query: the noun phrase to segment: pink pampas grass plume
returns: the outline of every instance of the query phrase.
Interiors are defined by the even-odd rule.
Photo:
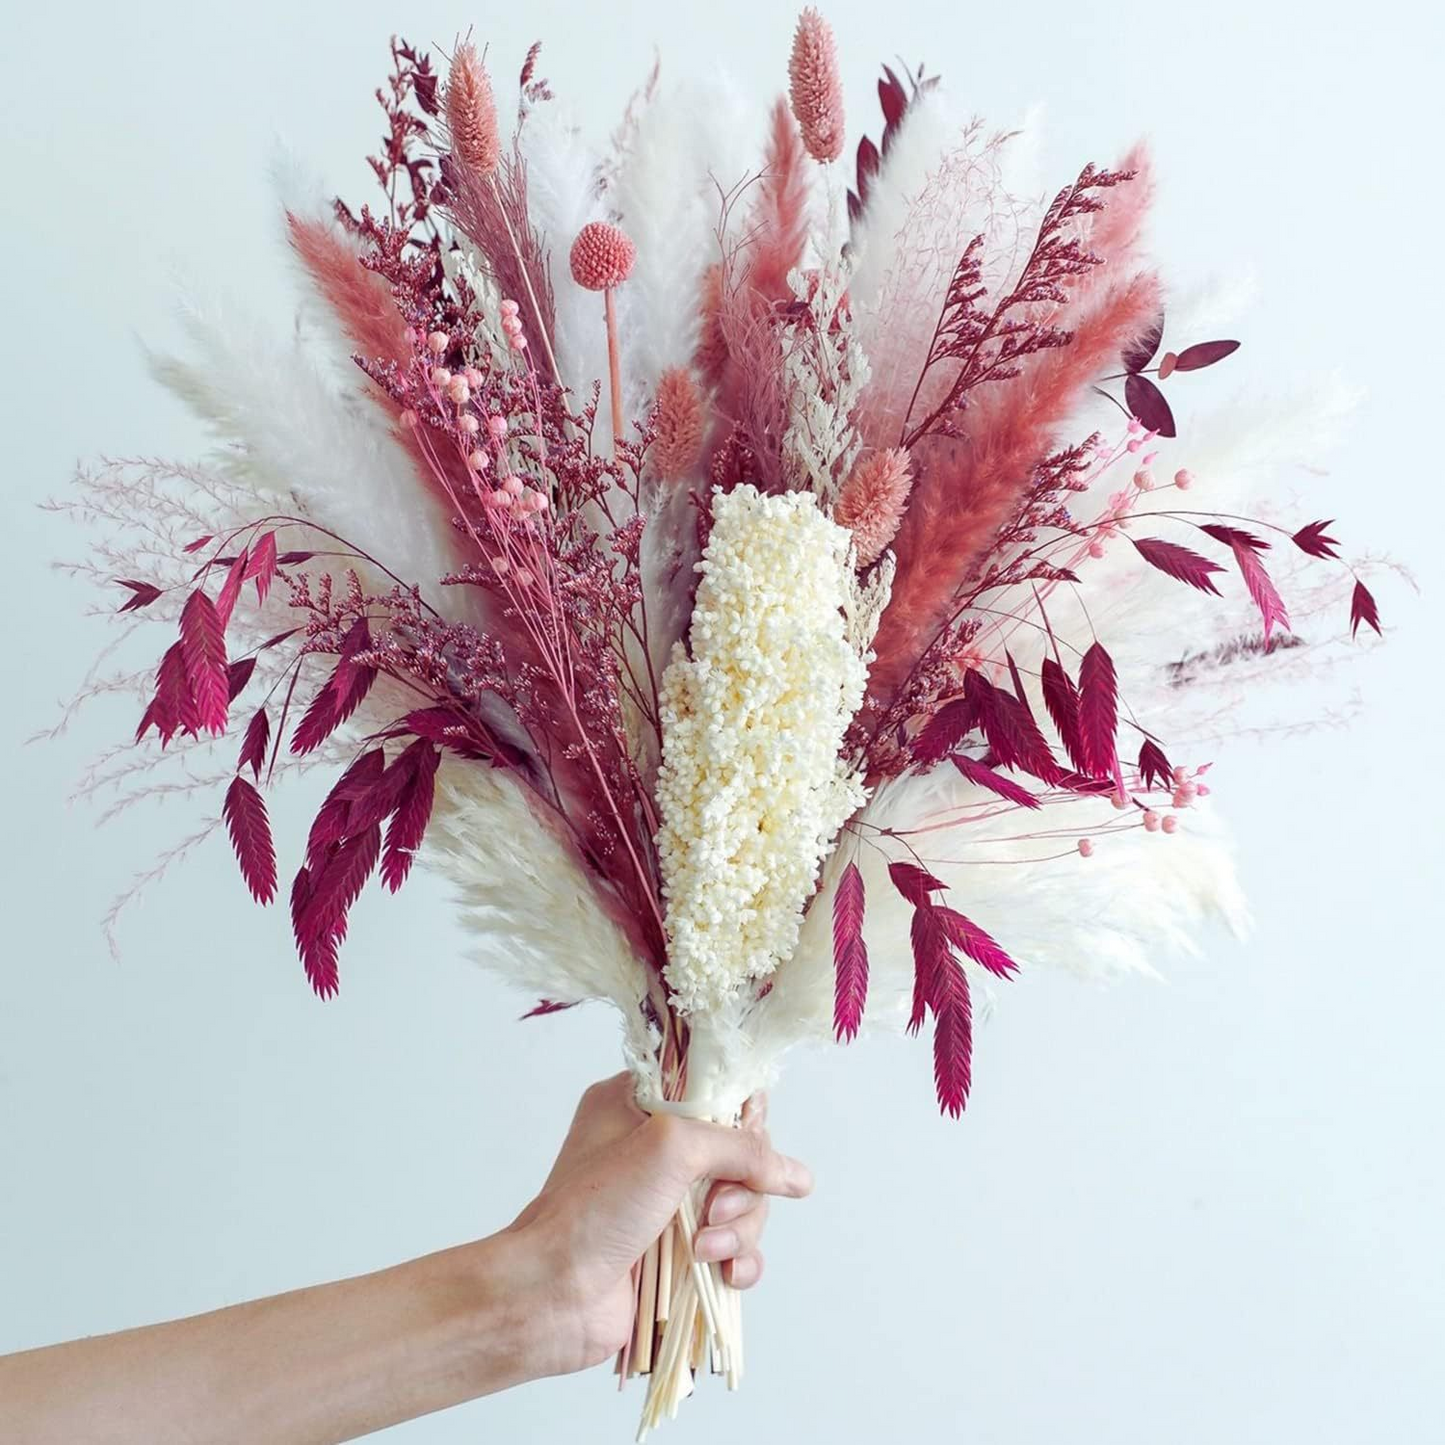
[[[651,455],[659,476],[665,481],[676,481],[694,472],[700,460],[704,438],[705,422],[700,394],[688,370],[681,366],[666,371],[660,379],[656,405],[656,436]]]
[[[844,142],[844,114],[842,90],[832,30],[816,9],[810,7],[803,10],[797,26],[789,63],[791,109],[801,130],[808,153],[818,162],[830,162],[840,157]]]
[[[910,458],[905,448],[891,448],[874,452],[857,461],[841,490],[834,512],[834,522],[852,531],[860,568],[872,565],[882,554],[899,530],[913,483]]]
[[[469,41],[458,44],[451,64],[444,100],[447,123],[453,154],[462,164],[477,175],[490,175],[500,159],[500,144],[495,104],[490,80],[473,45]]]

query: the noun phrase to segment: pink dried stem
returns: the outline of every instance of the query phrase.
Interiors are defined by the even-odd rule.
[[[529,268],[524,258],[493,171],[488,178],[496,205],[504,225],[517,267],[521,275],[526,293],[548,361],[550,371],[560,384],[561,377],[542,310],[534,288]]]

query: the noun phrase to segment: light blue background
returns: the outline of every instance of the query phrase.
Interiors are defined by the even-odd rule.
[[[877,132],[872,67],[899,54],[943,70],[959,100],[1004,123],[1047,101],[1052,172],[1114,158],[1141,130],[1153,136],[1162,180],[1156,235],[1179,280],[1252,265],[1262,288],[1233,377],[1287,386],[1336,364],[1371,392],[1331,476],[1308,480],[1311,515],[1339,517],[1342,537],[1411,562],[1427,595],[1381,586],[1393,644],[1359,668],[1366,710],[1350,730],[1230,751],[1215,790],[1237,825],[1260,924],[1249,949],[1211,939],[1204,960],[1172,964],[1169,981],[1095,992],[1062,977],[1023,977],[979,1042],[976,1096],[962,1125],[934,1117],[926,1046],[893,1042],[798,1061],[775,1098],[776,1136],[818,1169],[816,1199],[776,1211],[767,1286],[749,1301],[749,1381],[737,1399],[708,1389],[669,1437],[693,1442],[918,1439],[997,1445],[1423,1441],[1441,1427],[1445,1294],[1441,1088],[1440,611],[1439,19],[1406,4],[874,5],[832,4],[853,115]],[[183,825],[163,810],[96,832],[93,812],[63,806],[81,762],[132,724],[131,709],[98,708],[61,743],[23,749],[106,637],[82,590],[46,569],[76,538],[32,504],[61,489],[78,456],[193,453],[195,430],[143,375],[133,335],[167,339],[170,267],[225,280],[282,316],[286,284],[264,172],[277,133],[349,197],[364,196],[389,32],[437,47],[473,22],[505,73],[539,35],[545,74],[604,133],[658,48],[678,73],[724,58],[761,95],[782,85],[792,11],[764,3],[533,4],[490,13],[442,3],[80,4],[7,19],[0,366],[4,403],[4,944],[0,961],[0,1351],[172,1316],[388,1263],[489,1230],[509,1219],[538,1181],[582,1084],[617,1067],[613,1026],[598,1012],[515,1024],[523,1002],[461,963],[438,889],[418,877],[397,902],[370,894],[359,907],[338,1002],[311,998],[279,913],[249,909],[220,840],[150,894],[124,926],[124,960],[107,957],[96,923],[113,892]],[[391,1432],[399,1442],[629,1440],[639,1401],[599,1373],[476,1404]],[[314,798],[303,788],[280,807],[279,833],[293,838]]]

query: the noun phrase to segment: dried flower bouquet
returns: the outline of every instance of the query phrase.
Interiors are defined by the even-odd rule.
[[[607,149],[588,148],[526,56],[508,136],[478,49],[459,42],[443,78],[423,53],[393,41],[377,208],[287,206],[286,228],[313,298],[288,336],[221,323],[208,299],[186,313],[195,355],[155,362],[159,376],[215,429],[221,445],[202,467],[117,462],[84,473],[72,510],[103,528],[90,573],[128,590],[122,611],[175,630],[146,691],[137,738],[160,750],[102,760],[87,786],[187,791],[209,781],[194,755],[230,735],[222,817],[250,892],[264,905],[279,895],[278,862],[261,788],[319,758],[338,766],[288,887],[295,945],[316,994],[334,995],[351,907],[373,874],[395,892],[418,857],[451,880],[482,959],[540,997],[534,1015],[599,998],[616,1005],[643,1103],[732,1122],[787,1049],[808,1038],[853,1039],[866,1019],[932,1031],[938,1104],[956,1116],[970,1094],[974,996],[1027,962],[1104,973],[1146,969],[1155,946],[1191,943],[1204,917],[1242,918],[1234,872],[1208,807],[1202,747],[1245,724],[1244,703],[1331,649],[1329,608],[1379,632],[1375,601],[1322,522],[1287,527],[1246,516],[1296,449],[1291,420],[1233,407],[1177,436],[1170,398],[1237,348],[1170,314],[1140,240],[1153,183],[1142,148],[1036,202],[1009,138],[954,118],[935,79],[884,71],[880,139],[861,138],[845,175],[843,101],[831,31],[811,9],[799,20],[782,98],[760,128],[728,96],[647,81]],[[744,1364],[737,1294],[691,1255],[693,1203],[639,1265],[637,1327],[618,1369],[649,1376],[643,1431],[672,1413],[708,1363],[736,1386]],[[1308,650],[1291,632],[1283,585],[1320,641]],[[180,756],[185,780],[166,784],[159,762]]]

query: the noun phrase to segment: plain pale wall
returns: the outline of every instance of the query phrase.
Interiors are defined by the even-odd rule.
[[[1394,553],[1438,585],[1421,599],[1382,584],[1393,643],[1358,668],[1366,708],[1353,726],[1266,749],[1236,743],[1215,773],[1259,915],[1248,949],[1211,937],[1202,960],[1171,963],[1168,982],[1101,990],[1034,973],[1009,986],[978,1047],[975,1097],[961,1125],[934,1116],[926,1045],[892,1041],[798,1060],[775,1097],[776,1136],[818,1168],[816,1199],[775,1211],[767,1286],[748,1301],[750,1378],[736,1399],[708,1387],[669,1436],[694,1441],[924,1438],[1009,1444],[1420,1441],[1440,1425],[1445,1273],[1442,1269],[1440,804],[1430,768],[1439,713],[1439,472],[1428,428],[1438,418],[1438,191],[1415,157],[1437,150],[1439,18],[1423,6],[1306,4],[948,6],[833,4],[853,119],[876,133],[875,62],[928,59],[961,102],[1004,124],[1047,101],[1051,175],[1115,156],[1142,130],[1154,139],[1162,179],[1156,236],[1177,282],[1252,265],[1261,284],[1240,357],[1207,386],[1295,384],[1334,364],[1372,391],[1330,476],[1305,479],[1310,516],[1335,516],[1352,546]],[[250,909],[219,839],[153,891],[125,923],[120,963],[102,948],[97,921],[111,896],[181,825],[162,808],[96,831],[93,811],[63,805],[81,762],[131,726],[130,709],[97,708],[58,743],[21,750],[106,637],[82,590],[47,569],[76,539],[32,504],[61,489],[77,456],[194,453],[196,432],[141,371],[134,335],[166,340],[172,265],[250,293],[284,325],[287,285],[265,171],[276,134],[341,191],[362,198],[389,32],[437,47],[474,22],[504,75],[537,35],[554,85],[604,134],[658,47],[672,72],[724,62],[762,97],[782,86],[792,11],[765,3],[536,4],[491,15],[444,3],[82,4],[8,19],[2,269],[6,643],[3,960],[0,964],[0,1351],[158,1319],[382,1265],[496,1228],[536,1187],[581,1086],[617,1066],[614,1027],[600,1011],[516,1024],[523,1001],[461,962],[438,888],[418,877],[397,900],[364,900],[334,1004],[311,998],[279,913]],[[600,1372],[468,1406],[391,1432],[398,1442],[627,1440],[641,1399]],[[279,832],[294,839],[310,795],[282,804]]]

